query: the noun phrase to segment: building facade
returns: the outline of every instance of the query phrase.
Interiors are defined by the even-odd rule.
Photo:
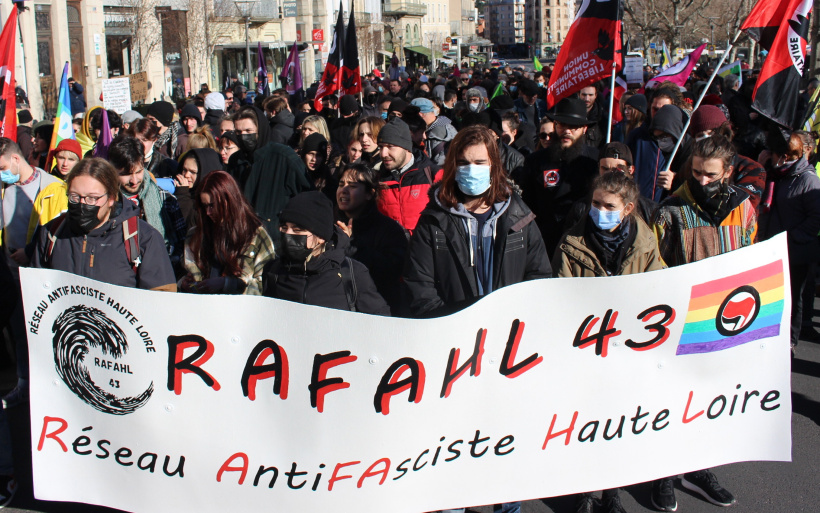
[[[525,8],[526,16],[525,31],[527,44],[530,45],[532,55],[542,58],[552,58],[556,57],[559,49],[565,39],[574,18],[575,4],[572,0],[526,0]]]
[[[484,16],[485,24],[484,37],[494,42],[498,50],[505,51],[508,47],[525,43],[525,0],[492,0],[485,5]]]

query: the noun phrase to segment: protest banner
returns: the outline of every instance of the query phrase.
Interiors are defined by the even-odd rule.
[[[129,80],[126,76],[122,78],[110,79],[102,80],[102,89],[104,108],[108,110],[113,110],[120,115],[131,108],[131,100]]]
[[[148,87],[147,72],[143,71],[135,74],[128,75],[132,102],[145,101],[148,97]]]
[[[643,84],[643,58],[638,56],[639,57],[626,57],[625,60],[624,70],[623,72],[627,83],[632,84]]]
[[[432,320],[385,318],[264,298],[169,294],[116,287],[56,271],[21,269],[31,362],[31,405],[34,490],[38,499],[85,502],[136,512],[167,512],[288,511],[416,512],[529,499],[612,488],[733,462],[756,460],[790,461],[791,444],[788,263],[785,234],[773,240],[682,267],[625,277],[538,280],[501,289],[456,314]]]

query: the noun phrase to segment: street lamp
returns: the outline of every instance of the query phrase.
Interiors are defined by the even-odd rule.
[[[255,4],[257,0],[234,0],[234,3],[239,11],[245,22],[246,56],[246,62],[247,84],[249,90],[251,87],[251,63],[249,41],[249,25],[252,12]]]
[[[431,45],[431,54],[430,63],[431,61],[430,68],[430,72],[432,73],[435,69],[434,45],[434,43],[435,39],[433,34],[432,33],[430,37]]]
[[[404,53],[403,40],[403,36],[400,31],[398,35],[400,50],[399,55],[400,65],[400,69],[404,64]],[[398,30],[401,31],[401,28]]]

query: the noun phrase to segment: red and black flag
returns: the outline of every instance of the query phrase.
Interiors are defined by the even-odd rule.
[[[321,99],[326,96],[339,93],[341,88],[342,80],[342,68],[344,64],[344,54],[343,52],[344,36],[343,6],[340,0],[340,6],[330,52],[322,78],[319,85],[314,103],[314,108],[318,111],[322,111],[322,106]]]
[[[354,17],[353,2],[351,2],[351,9],[349,21],[347,28],[344,52],[344,57],[342,83],[342,94],[354,95],[360,93],[362,90],[358,52],[356,28]]]
[[[801,78],[806,62],[806,46],[810,27],[809,16],[813,4],[813,0],[761,0],[754,8],[749,18],[756,16],[759,21],[746,19],[741,29],[746,30],[751,37],[766,35],[769,27],[777,25],[778,29],[772,41],[754,91],[752,107],[762,115],[782,126],[790,129],[801,120],[795,120]],[[776,3],[788,6],[779,19],[772,18],[767,20],[756,12],[781,12]]]
[[[616,72],[623,68],[622,39],[622,25],[623,9],[621,0],[583,0],[582,4],[561,48],[548,86],[547,97],[548,108],[552,108],[557,102],[604,78],[611,76],[613,61],[616,65]]]
[[[0,35],[0,137],[5,137],[17,141],[17,124],[16,101],[14,73],[15,67],[16,33],[18,9],[13,7]]]
[[[769,52],[779,30],[782,20],[788,17],[800,0],[760,0],[754,7],[742,25],[741,30],[745,31],[749,37],[757,41],[762,48]]]

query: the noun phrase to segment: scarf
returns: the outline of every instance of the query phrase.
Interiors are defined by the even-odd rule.
[[[627,216],[625,220],[613,231],[600,229],[591,222],[586,222],[587,241],[591,249],[596,253],[608,275],[618,275],[627,251],[633,244],[637,234],[634,224],[635,222],[631,216]]]
[[[172,122],[164,134],[161,134],[158,138],[155,144],[155,151],[157,151],[165,145],[170,139],[171,143],[171,149],[169,157],[173,159],[176,153],[178,139],[179,123]]]
[[[153,227],[159,231],[163,238],[173,244],[177,241],[171,239],[174,234],[170,233],[166,234],[166,226],[172,226],[163,207],[163,197],[160,189],[152,179],[147,177],[143,182],[143,186],[138,194],[139,204],[147,222]]]

